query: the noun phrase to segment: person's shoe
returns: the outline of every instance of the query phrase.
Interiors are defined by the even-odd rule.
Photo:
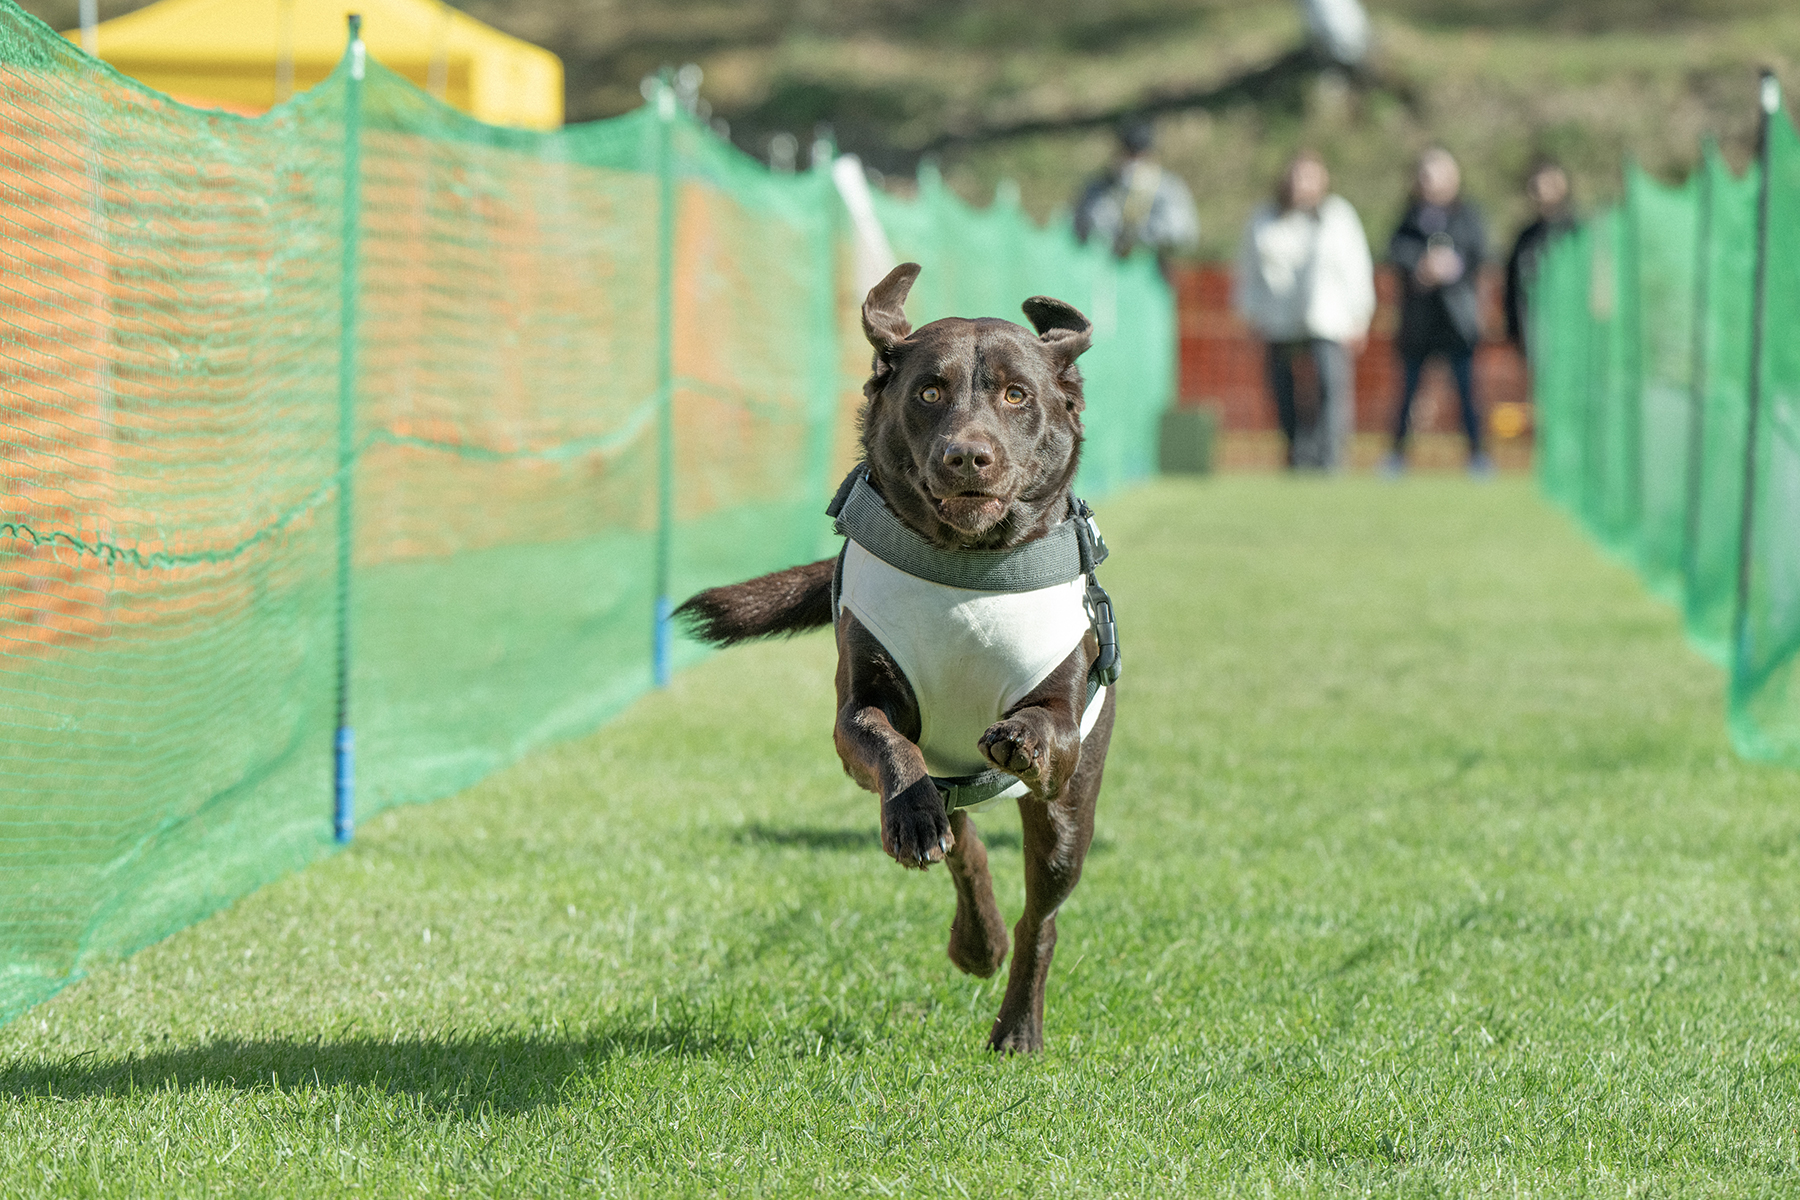
[[[1397,451],[1390,451],[1382,460],[1378,469],[1380,476],[1391,480],[1400,478],[1405,473],[1406,465],[1403,455]]]
[[[1490,456],[1484,452],[1479,452],[1471,456],[1468,466],[1468,472],[1471,478],[1483,480],[1492,478],[1495,473],[1495,466]]]

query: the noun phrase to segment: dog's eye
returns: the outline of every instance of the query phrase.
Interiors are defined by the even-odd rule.
[[[1005,398],[1008,403],[1015,406],[1023,403],[1026,398],[1026,394],[1023,388],[1017,385],[1013,385],[1008,387],[1005,393]]]
[[[919,396],[925,403],[932,404],[938,403],[942,396],[941,389],[936,386],[927,386],[920,391]]]

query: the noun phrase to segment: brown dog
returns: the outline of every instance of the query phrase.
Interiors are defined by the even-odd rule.
[[[1089,346],[1091,323],[1067,303],[1037,296],[1023,305],[1038,334],[1004,320],[947,318],[912,331],[901,307],[920,268],[903,263],[868,294],[862,325],[876,353],[862,417],[863,464],[847,481],[831,511],[850,538],[845,555],[695,595],[676,612],[694,635],[719,645],[835,624],[838,650],[836,748],[849,776],[881,797],[882,845],[902,866],[948,865],[958,899],[947,953],[960,969],[985,978],[997,970],[1009,949],[982,842],[962,803],[977,795],[1019,796],[1027,890],[1007,991],[988,1043],[1003,1052],[1040,1050],[1045,986],[1055,944],[1055,913],[1077,883],[1093,835],[1095,806],[1114,719],[1116,660],[1109,603],[1093,578],[1097,535],[1071,490],[1082,440],[1083,386],[1074,360]],[[1076,545],[1088,590],[1061,569],[1052,588],[1018,587],[1015,567]],[[1016,642],[994,671],[1015,670],[1013,684],[976,676],[991,642]],[[972,761],[980,775],[935,779],[926,759]],[[898,593],[921,597],[911,610],[893,616],[882,608]],[[1015,582],[996,599],[980,581],[1004,576]],[[858,513],[879,527],[860,535],[845,522]],[[1008,619],[1023,630],[993,634]]]

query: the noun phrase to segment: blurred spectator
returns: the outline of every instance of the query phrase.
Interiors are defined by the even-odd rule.
[[[1085,244],[1091,237],[1102,239],[1121,258],[1140,245],[1153,250],[1166,276],[1172,255],[1195,248],[1199,237],[1198,217],[1186,183],[1157,163],[1152,153],[1154,129],[1148,119],[1134,118],[1121,122],[1117,130],[1119,153],[1113,166],[1087,183],[1075,207],[1074,227],[1077,238]]]
[[[1526,353],[1529,322],[1527,307],[1530,291],[1535,284],[1542,256],[1553,238],[1572,229],[1575,223],[1570,203],[1571,191],[1569,179],[1562,167],[1552,160],[1540,159],[1533,167],[1526,181],[1525,189],[1536,216],[1518,235],[1508,260],[1506,276],[1505,305],[1508,338],[1522,353]]]
[[[1274,200],[1257,208],[1243,234],[1234,283],[1233,305],[1266,342],[1266,373],[1287,447],[1289,468],[1337,469],[1343,464],[1354,416],[1354,354],[1361,350],[1375,306],[1372,259],[1363,225],[1349,201],[1330,193],[1327,168],[1318,154],[1303,150],[1290,161],[1278,182]]]
[[[1412,408],[1426,361],[1442,355],[1452,371],[1460,399],[1462,420],[1469,444],[1471,474],[1489,475],[1493,466],[1483,447],[1479,415],[1474,397],[1473,354],[1481,333],[1476,280],[1486,252],[1485,224],[1476,206],[1461,197],[1460,169],[1449,151],[1434,146],[1419,159],[1411,202],[1389,244],[1388,261],[1400,271],[1402,286],[1400,329],[1396,340],[1403,367],[1403,390],[1396,418],[1393,449],[1382,468],[1390,476],[1403,470]]]

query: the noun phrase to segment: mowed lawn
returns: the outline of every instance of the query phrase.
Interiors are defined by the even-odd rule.
[[[717,655],[587,739],[550,748],[463,795],[367,823],[351,849],[81,983],[0,1031],[0,1194],[492,1194],[1249,1195],[1759,1195],[1800,1193],[1800,774],[1735,761],[1723,733],[1721,675],[1684,646],[1676,617],[1517,480],[1232,478],[1148,485],[1101,505],[1126,659],[1118,726],[1087,875],[1063,913],[1041,1058],[1000,1060],[981,1049],[1002,983],[960,976],[943,955],[953,896],[944,871],[904,872],[880,852],[873,801],[846,782],[831,751],[831,644],[822,636]],[[1016,814],[983,819],[1009,921],[1022,896]]]

